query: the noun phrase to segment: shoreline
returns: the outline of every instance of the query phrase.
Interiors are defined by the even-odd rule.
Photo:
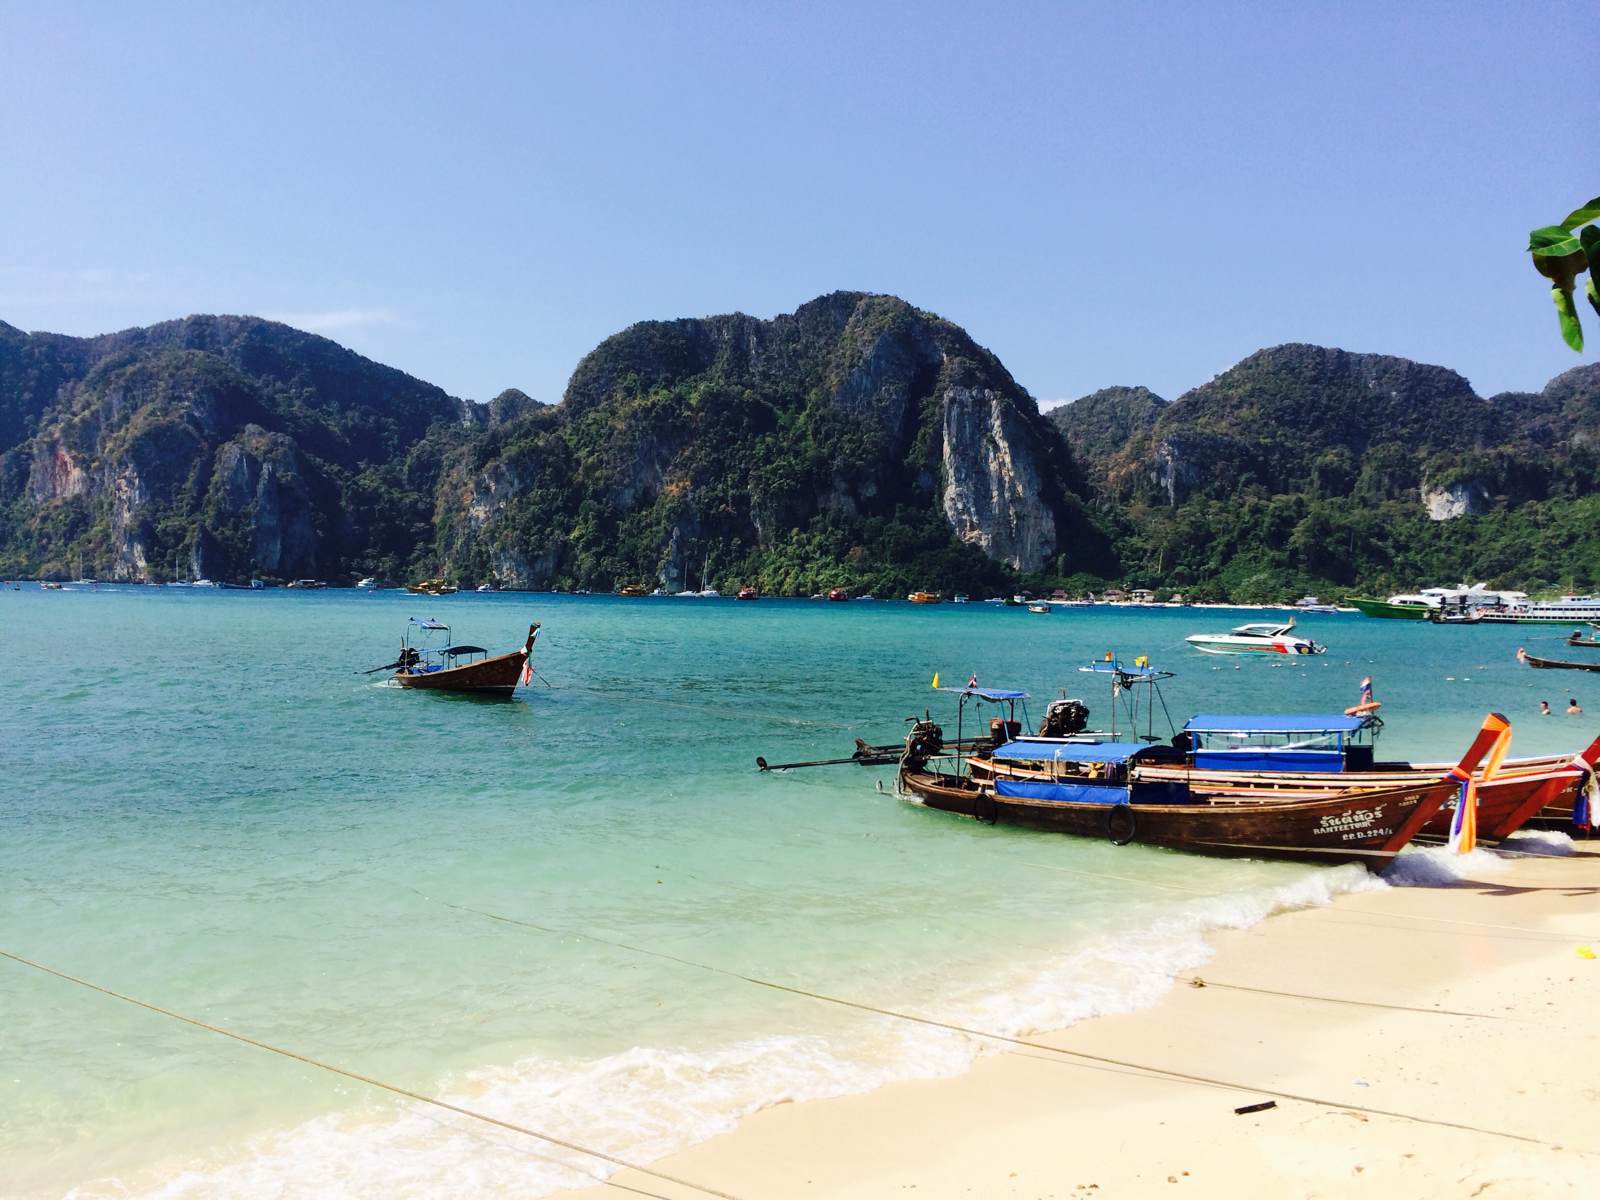
[[[653,1170],[737,1197],[1031,1197],[1146,1195],[1166,1188],[1211,1198],[1243,1194],[1571,1197],[1590,1194],[1600,1161],[1600,1093],[1589,1066],[1600,1052],[1600,960],[1580,956],[1579,946],[1600,954],[1600,843],[1575,842],[1569,855],[1475,853],[1450,883],[1344,892],[1325,905],[1277,913],[1246,929],[1212,932],[1213,957],[1197,971],[1181,973],[1157,1004],[1131,1013],[1098,1017],[1029,1040],[1088,1058],[1017,1047],[981,1055],[962,1076],[891,1083],[872,1092],[764,1108],[727,1132],[649,1165]],[[624,1169],[613,1183],[678,1200],[707,1192]],[[562,1200],[594,1200],[620,1192],[604,1185],[557,1193]],[[1270,1100],[1274,1107],[1238,1116],[1234,1108]]]

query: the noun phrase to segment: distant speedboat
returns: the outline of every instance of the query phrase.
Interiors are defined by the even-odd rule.
[[[969,603],[969,595],[962,593],[956,593],[952,599],[952,603],[961,604]]]
[[[204,578],[193,580],[190,586],[197,588],[220,588],[217,582]]]
[[[1042,602],[1027,604],[1028,612],[1038,614],[1047,614],[1052,611],[1051,604]]]
[[[847,601],[851,598],[847,589],[834,587],[827,594],[828,601],[840,602]]]
[[[760,592],[754,587],[748,585],[740,588],[735,598],[742,601],[752,601],[760,599]]]
[[[355,586],[358,590],[369,591],[376,590],[379,586],[378,581],[372,577],[365,577],[357,582]]]
[[[910,593],[907,597],[908,601],[915,604],[936,604],[944,602],[942,594],[935,592],[918,591]]]
[[[1247,624],[1236,627],[1228,634],[1202,634],[1192,635],[1185,639],[1195,649],[1208,654],[1260,654],[1303,655],[1324,653],[1326,647],[1294,634],[1295,623],[1292,619],[1286,624]]]

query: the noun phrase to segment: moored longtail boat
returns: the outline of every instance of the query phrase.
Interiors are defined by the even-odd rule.
[[[1307,796],[1355,787],[1376,789],[1401,787],[1437,777],[1451,769],[1448,762],[1375,761],[1372,742],[1380,723],[1370,715],[1313,715],[1296,716],[1201,715],[1191,719],[1183,730],[1189,748],[1181,761],[1151,754],[1135,768],[1140,781],[1181,785],[1204,795],[1243,797],[1294,792]],[[1600,737],[1579,754],[1507,759],[1511,728],[1507,725],[1481,767],[1475,770],[1478,837],[1495,841],[1509,836],[1533,818],[1565,806],[1568,810],[1600,761]],[[1425,834],[1448,834],[1453,805],[1447,805],[1422,827]],[[975,773],[993,772],[1024,773],[1012,764],[975,765]]]
[[[992,777],[984,780],[927,769],[927,731],[912,730],[899,774],[900,789],[923,805],[995,823],[1001,822],[1109,840],[1120,845],[1135,841],[1208,853],[1287,858],[1325,862],[1359,862],[1377,868],[1397,854],[1459,789],[1499,739],[1506,719],[1492,713],[1461,760],[1449,772],[1387,788],[1344,788],[1310,794],[1258,792],[1246,795],[1207,795],[1175,782],[1153,783],[1136,777],[1140,755],[1170,753],[1167,748],[1134,742],[1073,743],[1052,739],[1019,739],[995,748],[992,759],[1044,765],[1043,778]]]
[[[1581,662],[1549,659],[1537,656],[1521,651],[1518,656],[1528,667],[1536,669],[1570,669],[1586,671],[1600,671],[1600,661],[1585,661]]]
[[[530,625],[524,647],[492,658],[482,646],[449,644],[449,627],[433,620],[419,621],[413,617],[408,624],[399,659],[389,666],[396,668],[392,678],[400,687],[468,693],[484,696],[510,697],[520,682],[526,682],[531,652],[540,626],[537,622]],[[437,647],[411,644],[412,626],[425,633],[444,632],[447,645]]]

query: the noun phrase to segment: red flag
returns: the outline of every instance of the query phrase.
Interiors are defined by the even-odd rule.
[[[533,674],[533,669],[531,664],[531,660],[525,660],[525,664],[521,681],[524,686],[531,685]]]

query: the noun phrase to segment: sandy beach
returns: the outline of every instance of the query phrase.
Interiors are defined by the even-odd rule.
[[[945,1197],[1292,1196],[1572,1197],[1595,1194],[1600,1172],[1600,996],[1600,936],[1600,844],[1575,843],[1569,854],[1508,857],[1481,850],[1456,865],[1458,880],[1350,893],[1326,906],[1278,914],[1251,928],[1214,935],[1215,956],[1203,968],[1183,974],[1155,1007],[1028,1039],[1071,1054],[1017,1047],[984,1056],[961,1077],[891,1085],[867,1094],[770,1108],[744,1120],[736,1130],[652,1165],[654,1170],[735,1197]],[[678,1200],[708,1193],[626,1170],[612,1182]],[[565,1194],[586,1199],[623,1193],[603,1186]],[[1236,1108],[1268,1101],[1275,1106],[1240,1116]]]

